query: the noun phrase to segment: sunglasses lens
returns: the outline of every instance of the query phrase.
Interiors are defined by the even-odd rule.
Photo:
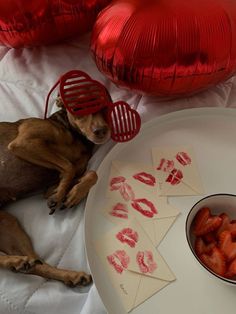
[[[60,86],[60,95],[62,99],[64,104],[68,111],[75,115],[84,115],[91,114],[97,112],[108,105],[108,99],[106,90],[103,85],[98,82],[93,80],[85,73],[81,71],[70,71],[65,74],[61,77]]]
[[[108,120],[111,127],[112,132],[111,136],[114,141],[119,142],[125,142],[130,140],[134,138],[139,132],[141,125],[141,119],[137,111],[133,110],[127,103],[121,101],[113,104],[110,108],[108,112]]]

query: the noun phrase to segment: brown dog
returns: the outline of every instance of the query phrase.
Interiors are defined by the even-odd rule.
[[[110,137],[110,130],[105,120],[102,112],[80,117],[72,115],[64,108],[63,104],[59,101],[60,110],[47,119],[32,118],[20,120],[14,123],[0,122],[0,206],[41,190],[47,189],[48,206],[51,214],[57,209],[69,208],[75,206],[86,196],[90,188],[97,182],[97,176],[95,172],[91,171],[86,172],[87,163],[92,153],[93,145],[105,143]],[[88,285],[91,281],[91,276],[83,272],[79,272],[59,269],[44,263],[34,251],[29,237],[20,225],[16,218],[4,211],[0,211],[0,251],[6,255],[0,255],[0,266],[12,270],[41,276],[47,278],[59,280],[70,286],[81,285]]]

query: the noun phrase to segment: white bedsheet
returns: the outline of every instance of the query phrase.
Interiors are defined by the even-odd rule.
[[[160,101],[156,98],[143,96],[117,88],[98,71],[89,53],[89,34],[81,38],[62,44],[31,49],[21,49],[17,50],[0,47],[0,121],[14,121],[20,118],[32,116],[43,117],[45,100],[47,93],[60,75],[71,69],[81,69],[106,85],[114,101],[119,100],[125,100],[140,112],[143,122],[147,121],[155,116],[178,110],[195,107],[236,107],[236,78],[232,78],[226,82],[194,97],[170,101]],[[83,213],[85,202],[73,210],[58,212],[52,216],[48,216],[48,209],[42,195],[38,195],[11,205],[8,210],[16,215],[32,238],[36,251],[48,262],[57,266],[71,269],[89,271],[85,253],[83,228],[84,224]],[[61,283],[54,281],[50,281],[34,276],[13,273],[0,269],[0,314],[49,314],[102,314],[106,312],[94,285],[87,288],[68,288]],[[97,149],[88,166],[92,169],[96,169],[106,154],[113,145],[111,141]]]

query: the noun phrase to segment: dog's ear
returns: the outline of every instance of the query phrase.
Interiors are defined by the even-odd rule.
[[[56,99],[56,106],[60,108],[64,108],[64,105],[62,100],[60,96],[58,95]]]

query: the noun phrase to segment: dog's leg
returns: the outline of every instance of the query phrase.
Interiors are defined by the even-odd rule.
[[[39,257],[34,251],[31,241],[29,237],[23,229],[18,221],[15,217],[8,213],[4,211],[0,211],[0,251],[3,252],[9,256],[22,256],[27,257],[28,268],[34,265],[41,262]]]
[[[1,268],[5,268],[11,270],[15,272],[24,272],[24,273],[30,268],[28,256],[9,255],[0,255],[0,266]]]
[[[8,149],[12,151],[15,155],[32,163],[44,167],[57,170],[60,174],[60,181],[56,189],[53,194],[48,200],[48,205],[51,210],[50,213],[51,214],[58,208],[60,207],[63,199],[64,199],[74,177],[76,172],[75,166],[68,160],[57,154],[52,150],[50,148],[43,140],[39,139],[33,139],[30,141],[26,141],[24,138],[18,137],[8,145]]]
[[[55,267],[49,265],[45,263],[41,263],[43,264],[35,264],[28,272],[27,270],[27,274],[31,274],[43,277],[49,279],[57,280],[61,281],[65,284],[72,287],[77,286],[85,286],[91,283],[92,281],[92,277],[84,272],[80,272],[69,270],[62,269]]]
[[[0,251],[8,255],[0,255],[0,267],[6,268],[15,271],[22,272],[28,274],[32,274],[51,279],[59,280],[70,286],[80,285],[85,286],[91,282],[91,276],[83,272],[60,269],[57,268],[44,263],[34,251],[32,244],[29,237],[21,226],[17,219],[9,213],[0,210]]]
[[[20,271],[24,272],[28,270],[30,266],[29,265],[29,258],[26,256],[18,256],[10,255],[12,256],[6,255],[0,255],[0,266],[1,268],[5,268],[14,271]]]
[[[30,274],[39,276],[48,279],[58,280],[71,287],[80,286],[86,286],[92,282],[92,277],[84,272],[79,272],[70,270],[62,269],[51,266],[48,264],[43,262],[40,264],[35,264],[31,268],[29,256],[0,255],[0,267],[5,268],[11,270],[15,272],[20,272],[26,274]]]
[[[68,193],[66,197],[66,200],[64,201],[62,209],[65,208],[70,208],[80,203],[80,202],[88,193],[92,186],[96,184],[98,178],[96,172],[92,171],[88,171],[88,172],[84,174],[72,188]]]

